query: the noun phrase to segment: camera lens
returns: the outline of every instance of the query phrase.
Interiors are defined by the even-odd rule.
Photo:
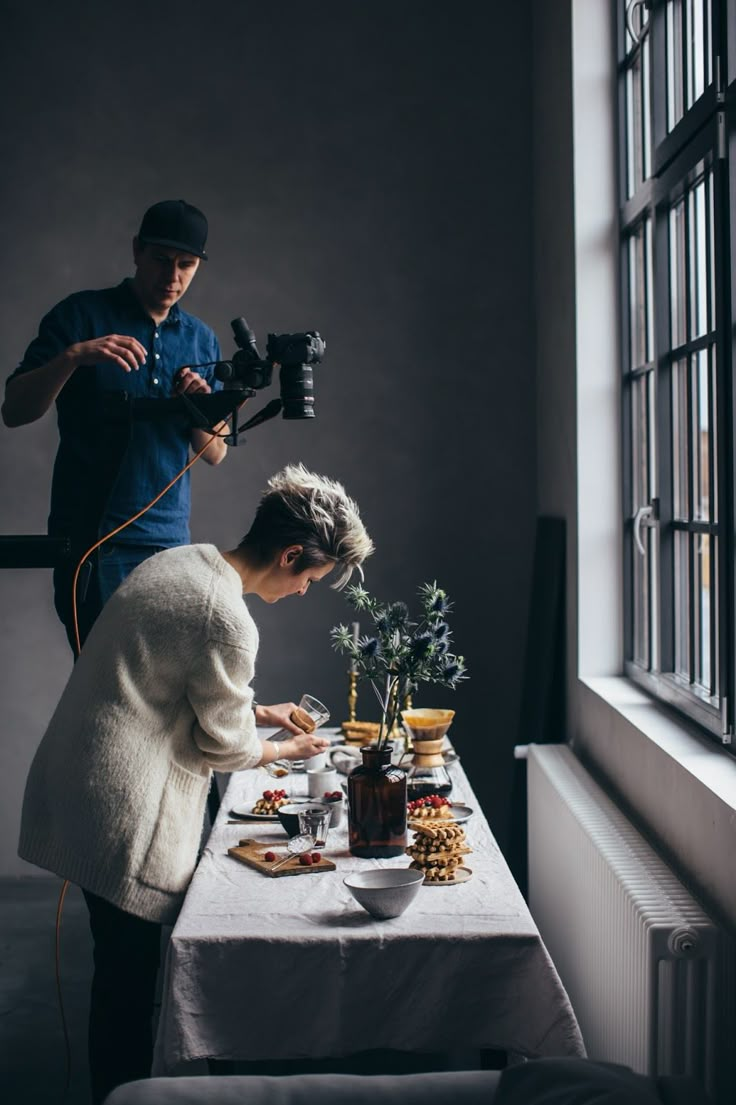
[[[295,366],[282,366],[280,370],[280,391],[283,404],[283,419],[303,419],[315,417],[314,406],[314,396],[313,373],[311,366],[300,364]]]

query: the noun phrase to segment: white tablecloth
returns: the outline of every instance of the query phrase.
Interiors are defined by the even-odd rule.
[[[461,1048],[502,1050],[528,1057],[585,1054],[574,1012],[526,905],[481,812],[459,761],[450,766],[454,798],[476,809],[465,826],[472,853],[464,860],[474,873],[467,883],[451,886],[423,886],[409,909],[400,918],[376,922],[357,904],[341,881],[348,873],[374,866],[408,866],[408,856],[389,860],[357,860],[347,852],[347,823],[330,832],[325,853],[337,863],[336,872],[271,879],[229,857],[226,850],[245,837],[272,842],[276,851],[287,839],[279,823],[226,824],[230,807],[250,804],[274,782],[263,769],[233,774],[172,935],[168,950],[153,1074],[183,1073],[188,1062],[206,1057],[237,1060],[292,1059],[341,1056],[380,1047],[412,1052],[449,1051]],[[306,794],[306,776],[293,774],[285,781],[291,795]]]

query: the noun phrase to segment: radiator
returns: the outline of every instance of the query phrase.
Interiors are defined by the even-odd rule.
[[[733,949],[731,938],[709,917],[677,877],[564,745],[530,745],[528,760],[529,893],[531,911],[576,1012],[589,1057],[627,1065],[639,1073],[653,1075],[688,1074],[698,1079],[715,1101],[735,1101],[732,1054],[736,1045],[732,997]]]

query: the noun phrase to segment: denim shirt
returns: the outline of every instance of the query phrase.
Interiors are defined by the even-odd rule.
[[[158,326],[143,309],[128,279],[115,288],[75,293],[57,305],[43,318],[38,333],[13,376],[41,366],[74,343],[116,333],[135,337],[149,353],[145,364],[137,371],[126,372],[111,361],[77,367],[56,399],[59,441],[52,482],[49,533],[85,542],[109,532],[147,505],[188,462],[191,430],[179,419],[134,420],[118,426],[101,418],[103,392],[124,391],[132,397],[171,397],[176,370],[221,359],[218,340],[210,328],[175,304],[164,321]],[[115,542],[172,546],[189,543],[190,480],[188,471],[154,506],[117,536]],[[215,389],[220,387],[211,364],[195,370]]]

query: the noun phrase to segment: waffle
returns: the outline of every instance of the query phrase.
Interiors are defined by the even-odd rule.
[[[256,801],[252,810],[252,814],[263,815],[270,815],[275,814],[282,805],[287,804],[290,800],[284,791],[264,791],[263,796]]]
[[[380,728],[380,723],[353,721],[346,721],[342,723],[342,730],[347,739],[356,740],[360,740],[368,742],[375,739],[379,736]]]
[[[407,807],[408,821],[443,820],[454,819],[449,800],[438,795],[429,795],[431,796],[410,801]]]
[[[413,842],[406,848],[406,852],[412,859],[411,868],[423,871],[426,882],[441,882],[454,881],[457,869],[463,867],[463,857],[473,851],[467,844],[464,828],[454,823],[428,823],[414,824]]]

